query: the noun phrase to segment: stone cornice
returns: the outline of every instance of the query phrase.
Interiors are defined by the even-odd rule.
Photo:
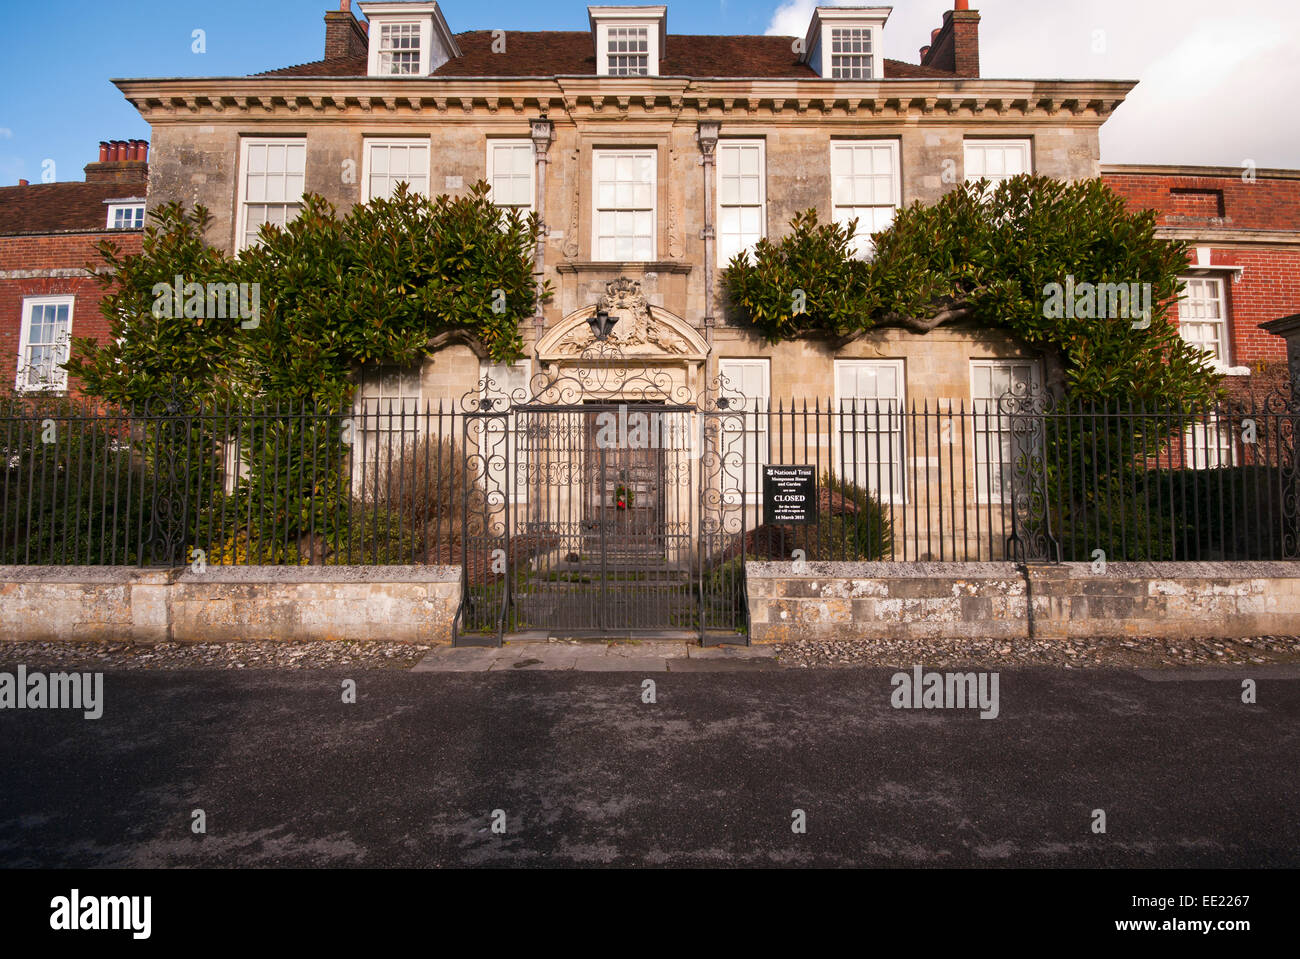
[[[1182,240],[1194,245],[1216,245],[1283,247],[1300,247],[1300,230],[1238,230],[1217,228],[1207,229],[1198,229],[1194,226],[1182,226],[1168,227],[1157,227],[1156,233],[1161,239]]]
[[[1136,85],[1129,81],[918,79],[854,82],[817,79],[721,79],[565,77],[553,78],[431,78],[248,77],[240,78],[118,80],[114,82],[145,119],[178,121],[236,117],[374,115],[390,116],[516,114],[542,110],[562,111],[573,117],[627,116],[646,117],[750,116],[801,122],[823,119],[971,118],[987,122],[1026,120],[1102,124]]]

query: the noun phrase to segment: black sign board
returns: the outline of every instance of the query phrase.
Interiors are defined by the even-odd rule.
[[[815,524],[817,517],[817,496],[815,467],[810,466],[764,466],[763,497],[764,522],[769,525]]]

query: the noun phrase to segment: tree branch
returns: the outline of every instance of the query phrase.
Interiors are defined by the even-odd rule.
[[[974,312],[970,304],[963,302],[954,303],[947,301],[943,308],[930,317],[915,317],[892,312],[883,315],[871,327],[857,330],[829,340],[833,348],[840,349],[853,342],[872,330],[884,328],[899,328],[920,334],[928,333],[940,326],[973,318]]]
[[[467,330],[448,330],[431,337],[426,344],[426,349],[431,353],[435,352],[445,346],[455,344],[465,345],[481,360],[486,360],[490,358],[489,351],[480,338]]]

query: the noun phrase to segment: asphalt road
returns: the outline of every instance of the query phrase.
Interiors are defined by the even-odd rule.
[[[1299,866],[1300,857],[1300,681],[1262,667],[1212,680],[1151,682],[1130,671],[1003,671],[998,719],[982,720],[972,711],[894,710],[888,670],[655,674],[657,703],[642,703],[642,675],[625,673],[119,672],[105,675],[105,716],[93,722],[71,712],[0,710],[0,866],[30,866],[866,865],[871,866]],[[1240,676],[1258,679],[1258,704],[1241,703]],[[340,683],[350,675],[358,682],[358,703],[343,704]],[[791,831],[794,809],[806,812],[806,834]],[[206,835],[190,830],[196,808],[206,815]],[[491,830],[493,810],[504,810],[506,833]],[[1106,833],[1092,832],[1096,809],[1105,810]]]

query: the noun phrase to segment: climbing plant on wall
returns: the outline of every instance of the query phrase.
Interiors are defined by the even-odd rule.
[[[1168,312],[1187,262],[1186,246],[1157,237],[1154,212],[1132,210],[1099,179],[1066,183],[1042,177],[1020,176],[991,187],[986,181],[962,185],[929,207],[918,203],[899,210],[890,228],[874,236],[874,255],[869,261],[853,257],[851,227],[819,222],[815,210],[795,215],[790,232],[776,243],[761,239],[752,254],[738,253],[725,271],[724,282],[731,308],[773,343],[811,335],[842,344],[874,328],[893,327],[924,333],[949,323],[1000,328],[1060,358],[1071,397],[1086,400],[1181,404],[1206,399],[1214,393],[1218,377],[1203,361],[1200,353],[1181,338]]]

